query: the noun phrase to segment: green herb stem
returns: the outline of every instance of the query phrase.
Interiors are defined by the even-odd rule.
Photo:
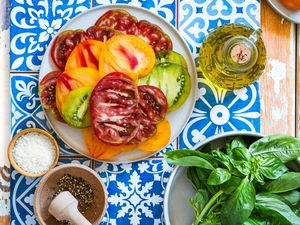
[[[204,216],[207,212],[212,207],[215,202],[224,192],[221,190],[219,191],[210,199],[201,212],[198,218],[199,221],[201,221]]]

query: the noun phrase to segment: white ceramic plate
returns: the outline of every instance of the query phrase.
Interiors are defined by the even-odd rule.
[[[88,27],[92,26],[101,15],[111,9],[124,9],[134,16],[139,20],[144,19],[161,27],[170,37],[173,42],[174,50],[183,55],[187,62],[189,72],[191,76],[191,81],[192,85],[190,95],[184,104],[177,110],[168,114],[167,117],[171,126],[171,135],[170,144],[178,136],[188,120],[193,109],[195,102],[197,83],[197,74],[195,64],[189,49],[185,42],[175,28],[162,18],[145,9],[126,5],[111,5],[109,6],[102,6],[94,8],[83,13],[71,20],[61,28],[60,32],[67,30],[82,29],[86,30]],[[88,153],[87,147],[84,142],[81,129],[73,128],[56,120],[51,116],[50,112],[46,110],[46,116],[53,129],[57,134],[66,144],[79,153],[91,158]],[[112,162],[129,162],[142,160],[156,153],[154,152],[147,152],[136,149],[130,152],[125,152],[105,161]],[[53,42],[52,40],[46,51],[41,66],[39,77],[39,81],[49,72],[57,69],[53,63],[50,56],[50,50]]]
[[[175,168],[170,177],[166,189],[164,199],[164,209],[165,225],[192,225],[195,219],[194,215],[194,211],[189,201],[195,194],[194,190],[191,183],[187,177],[187,167],[175,167]],[[212,148],[221,148],[226,146],[226,139],[235,136],[246,136],[254,140],[262,137],[262,135],[257,133],[245,132],[227,132],[211,137],[200,143],[195,146],[195,149],[199,150],[207,144],[210,143]]]
[[[271,6],[271,7],[285,18],[288,20],[292,21],[292,22],[300,24],[300,10],[291,10],[286,7],[278,0],[267,0],[267,1]]]

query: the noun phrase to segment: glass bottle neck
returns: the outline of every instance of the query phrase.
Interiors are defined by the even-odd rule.
[[[233,72],[235,72],[239,73],[244,72],[252,68],[255,64],[257,60],[258,55],[256,46],[255,45],[252,41],[245,37],[241,36],[237,36],[230,38],[224,45],[222,50],[222,54],[224,61],[225,66],[230,70]]]

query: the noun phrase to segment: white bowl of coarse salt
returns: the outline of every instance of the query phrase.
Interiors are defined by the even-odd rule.
[[[8,150],[8,157],[11,164],[18,172],[26,176],[33,177],[37,177],[41,176],[45,174],[56,165],[59,157],[59,149],[58,145],[56,141],[51,134],[44,130],[36,128],[29,128],[19,132],[18,134],[14,136],[9,145]]]

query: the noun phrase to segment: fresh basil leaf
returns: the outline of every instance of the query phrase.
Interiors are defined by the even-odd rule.
[[[234,138],[231,143],[231,149],[237,148],[238,147],[247,148],[247,145],[245,141],[241,136],[238,136]]]
[[[278,194],[268,193],[261,193],[258,195],[269,198],[273,198],[281,201],[290,207],[293,207],[293,205],[286,199]]]
[[[211,153],[211,154],[219,163],[221,165],[225,167],[230,171],[232,170],[232,167],[229,156],[222,152],[223,151],[217,150],[213,150]]]
[[[267,221],[263,221],[252,218],[248,218],[243,224],[244,225],[268,225],[268,222]]]
[[[235,147],[237,148],[233,148],[230,153],[229,156],[233,159],[237,161],[241,161],[242,160],[246,161],[250,160],[251,155],[250,154],[247,148],[241,147]]]
[[[241,182],[239,186],[227,200],[223,205],[221,212],[221,220],[222,224],[229,225],[238,225],[243,224],[243,223],[251,214],[254,207],[255,201],[255,194],[256,196],[254,185],[249,181],[248,177],[245,177]]]
[[[180,166],[189,167],[193,166],[208,169],[213,170],[214,168],[212,164],[210,164],[210,162],[204,159],[197,156],[188,156],[177,159],[173,159],[167,158],[167,161],[168,163]]]
[[[231,175],[227,169],[219,168],[215,168],[210,174],[208,178],[207,183],[209,185],[219,185],[227,181],[231,178]]]
[[[285,221],[284,225],[285,224],[300,225],[300,217],[298,217],[288,205],[276,198],[274,198],[264,194],[258,194],[256,197],[255,209],[262,215],[265,217],[266,216],[278,219],[278,220]]]
[[[190,156],[194,156],[202,158],[213,163],[213,161],[215,161],[213,157],[209,154],[194,150],[180,149],[181,150],[176,150],[168,152],[165,153],[164,156],[166,159],[174,160],[185,157]]]
[[[299,157],[300,155],[300,141],[297,139],[291,136],[285,135],[271,135],[260,139],[250,145],[249,149],[252,155],[255,156],[260,156],[264,157],[273,156],[277,157],[284,163],[295,159]]]
[[[249,161],[245,161],[243,160],[239,161],[231,160],[231,162],[235,169],[236,169],[242,174],[246,176],[250,174],[251,172],[251,163]]]
[[[265,187],[268,192],[273,193],[280,193],[290,191],[295,189],[300,188],[300,172],[289,172],[282,175],[282,176],[275,180],[268,183]]]
[[[300,202],[300,192],[298,191],[294,191],[296,190],[282,193],[278,194],[285,199],[293,206],[297,206]]]
[[[240,178],[236,176],[231,176],[230,180],[227,181],[221,185],[221,190],[223,190],[225,194],[230,194],[235,191],[240,184],[241,182],[241,178]]]
[[[276,179],[283,175],[288,169],[280,159],[276,157],[270,156],[272,157],[267,157],[262,159],[262,162],[258,169],[266,178],[271,179]]]
[[[196,167],[188,167],[187,170],[187,177],[191,182],[194,189],[196,190],[200,189],[205,188],[205,185],[202,184],[201,180],[199,180],[199,179],[196,172]]]
[[[209,197],[207,191],[203,189],[199,189],[195,195],[190,199],[190,203],[193,207],[194,208],[194,212],[196,219],[199,216],[209,199]]]
[[[180,166],[190,167],[193,166],[212,170],[213,169],[214,169],[213,165],[208,161],[210,160],[214,160],[212,156],[211,155],[192,150],[177,150],[169,152],[168,152],[163,155],[166,159],[168,163]]]

